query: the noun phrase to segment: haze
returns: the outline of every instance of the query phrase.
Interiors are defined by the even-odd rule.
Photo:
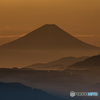
[[[77,37],[82,40],[88,43],[93,44],[97,46],[100,46],[100,42],[99,40],[100,38],[97,39],[98,36],[99,38],[100,30],[99,26],[100,20],[100,0],[0,0],[0,44],[2,44],[18,38],[23,35],[30,32],[44,24],[56,24],[66,31],[72,35]]]

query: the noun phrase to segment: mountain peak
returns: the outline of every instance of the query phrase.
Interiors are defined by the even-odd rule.
[[[100,53],[100,48],[90,45],[79,40],[71,35],[65,31],[61,29],[61,28],[54,24],[47,24],[43,26],[42,26],[39,28],[18,39],[0,46],[0,54],[1,66],[6,66],[4,65],[11,67],[12,65],[12,67],[16,65],[17,66],[21,66],[30,65],[28,64],[35,62],[33,63],[40,62],[46,62],[60,58],[64,57],[65,56],[88,56]]]
[[[44,28],[42,27],[47,28],[57,28],[61,29],[55,24],[45,24],[41,27]]]
[[[55,24],[44,24],[46,25],[42,25],[45,26],[58,26]]]
[[[16,49],[14,50],[22,49],[27,50],[25,49],[32,50],[39,49],[39,50],[43,49],[45,50],[49,49],[47,50],[51,49],[49,50],[53,49],[51,50],[57,49],[72,50],[88,50],[99,49],[99,48],[88,44],[81,41],[71,35],[63,30],[61,28],[54,24],[46,24],[41,27],[37,29],[26,35],[25,36],[18,39],[9,43],[3,45],[0,47],[7,49],[7,48],[10,49]]]

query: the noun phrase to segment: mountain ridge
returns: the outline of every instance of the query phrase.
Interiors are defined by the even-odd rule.
[[[90,57],[83,61],[79,62],[76,63],[68,67],[69,68],[90,68],[88,69],[93,68],[100,68],[100,55],[97,55]]]
[[[74,64],[74,63],[82,61],[88,58],[89,57],[77,57],[79,58],[73,57],[66,57],[53,61],[46,63],[38,63],[27,66],[22,69],[28,69],[41,70],[64,70],[65,69],[70,65]]]

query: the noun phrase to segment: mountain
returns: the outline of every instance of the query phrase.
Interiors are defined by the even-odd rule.
[[[67,66],[69,66],[77,62],[83,61],[84,60],[88,58],[89,57],[77,57],[79,58],[73,57],[65,57],[51,62],[45,63],[41,63],[33,64],[25,67],[23,68],[27,68],[31,69],[29,68],[36,70],[63,70],[67,68]]]
[[[0,82],[0,100],[96,100],[100,100],[100,98],[94,97],[84,97],[86,96],[82,97],[80,96],[81,97],[75,96],[74,98],[70,97],[70,95],[66,93],[66,96],[60,96],[64,98],[64,99],[61,98],[56,96],[51,95],[39,89],[33,89],[30,87],[28,87],[20,83],[14,83],[16,82],[10,83],[8,83]],[[61,89],[62,87],[63,86],[59,87],[57,87]],[[65,88],[67,91],[68,86],[67,88]],[[98,85],[100,85],[99,82]],[[66,85],[68,85],[67,83]],[[98,87],[97,85],[96,87]],[[71,77],[72,79],[72,76]]]
[[[58,98],[51,95],[41,90],[37,89],[33,89],[22,84],[18,83],[6,83],[0,82],[0,100],[64,100],[59,98]]]
[[[22,67],[27,66],[34,63],[45,63],[61,58],[67,56],[65,57],[72,56],[76,57],[85,56],[91,56],[95,54],[99,54],[100,52],[100,48],[92,45],[90,45],[79,40],[63,30],[54,24],[46,24],[39,28],[24,36],[18,39],[0,46],[0,67]]]
[[[47,24],[39,28],[24,36],[16,40],[6,44],[2,45],[0,48],[4,49],[17,50],[43,50],[50,49],[48,50],[52,49],[50,50],[55,49],[67,49],[65,50],[70,49],[68,50],[72,49],[77,50],[77,49],[82,50],[96,50],[100,49],[100,48],[96,47],[97,46],[90,45],[79,40],[71,35],[64,31],[60,28],[54,24]]]
[[[90,57],[83,61],[79,62],[76,63],[68,67],[71,68],[98,68],[96,67],[100,68],[100,55],[98,55]]]
[[[82,61],[88,58],[87,56],[82,56],[84,57],[64,57],[60,59],[47,63],[47,64],[52,65],[60,64],[68,66],[80,61]]]

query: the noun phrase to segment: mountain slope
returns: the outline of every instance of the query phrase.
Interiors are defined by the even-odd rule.
[[[84,56],[82,57],[76,57],[78,58],[74,57],[65,57],[51,62],[47,63],[47,64],[51,65],[60,64],[68,66],[77,62],[82,61],[88,58],[89,57]]]
[[[100,55],[96,55],[98,56],[94,56],[90,57],[83,61],[82,62],[78,62],[68,67],[71,68],[94,68],[99,67],[100,69]]]
[[[33,89],[29,87],[23,85],[19,83],[4,83],[0,82],[0,100],[63,100],[61,99],[60,99],[51,95],[47,94],[49,93],[44,92],[41,90],[37,89]]]
[[[16,40],[6,44],[2,45],[0,48],[4,49],[19,50],[31,50],[35,49],[33,50],[37,49],[35,50],[39,49],[37,50],[44,49],[42,50],[49,49],[70,49],[68,50],[72,49],[89,50],[87,49],[92,50],[90,49],[94,50],[98,50],[99,48],[95,46],[90,45],[81,41],[74,37],[69,34],[61,29],[57,26],[53,24],[47,24],[39,28],[24,36]]]

